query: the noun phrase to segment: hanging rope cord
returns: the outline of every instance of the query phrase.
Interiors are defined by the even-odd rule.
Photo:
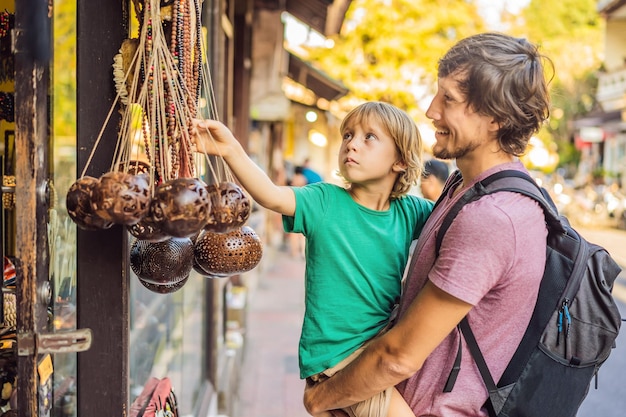
[[[213,86],[213,82],[210,69],[208,63],[208,59],[203,59],[208,56],[204,38],[200,35],[200,41],[202,57],[202,65],[203,70],[201,72],[202,84],[207,95],[206,100],[209,107],[209,116],[214,120],[219,120],[217,102]],[[216,160],[225,176],[225,180],[231,182],[235,182],[233,173],[225,162],[217,146],[218,152],[218,158]],[[221,181],[214,169],[209,156],[206,151],[203,151],[206,161],[212,172],[214,178],[217,182]],[[215,141],[207,127],[205,130],[212,142],[215,143]]]
[[[197,61],[198,83],[194,94],[184,81],[184,77],[171,52],[161,22],[159,0],[149,0],[141,11],[136,1],[135,6],[142,25],[137,47],[125,73],[122,85],[126,87],[131,79],[128,95],[128,104],[124,106],[111,171],[120,170],[127,172],[133,167],[138,171],[140,147],[136,146],[134,163],[131,158],[133,154],[133,144],[139,136],[144,136],[146,157],[151,162],[149,172],[151,188],[153,193],[157,177],[164,181],[176,178],[179,173],[177,163],[189,164],[189,174],[195,174],[191,140],[189,131],[193,117],[197,114],[197,99],[189,100],[199,96],[199,92],[204,92],[209,110],[209,116],[215,120],[219,120],[216,97],[207,60],[207,53],[200,25],[200,9],[198,0],[194,0],[195,23],[198,27],[194,41],[199,47],[194,48]],[[223,180],[218,172],[223,172],[228,181],[234,181],[234,176],[220,153],[213,161],[204,149],[202,153],[213,178],[217,182]],[[119,90],[101,128],[81,175],[85,176],[114,111],[124,94]],[[178,160],[180,154],[189,156],[189,161]],[[216,171],[214,163],[218,164],[221,169]],[[134,126],[140,120],[140,130]],[[189,108],[195,100],[196,108]],[[207,128],[208,136],[213,140]]]

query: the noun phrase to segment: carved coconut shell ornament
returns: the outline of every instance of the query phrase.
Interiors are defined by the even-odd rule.
[[[130,261],[133,272],[141,279],[151,284],[162,285],[172,285],[180,282],[188,277],[193,266],[194,258],[194,246],[190,239],[172,238],[163,242],[152,242],[137,240],[132,244],[130,255]]]
[[[171,236],[162,231],[157,223],[148,215],[147,215],[136,224],[134,225],[128,226],[128,232],[139,240],[143,240],[151,242],[162,242],[166,240],[171,238]]]
[[[69,215],[73,222],[81,229],[91,231],[106,229],[110,228],[114,223],[106,220],[95,214],[92,208],[91,201],[92,190],[100,181],[96,178],[88,176],[84,176],[71,185],[66,196],[66,207]]]
[[[232,275],[245,272],[251,270],[258,264],[261,259],[263,250],[261,240],[251,227],[244,226],[229,233],[216,233],[206,230],[198,237],[194,246],[195,260],[200,268],[210,274],[215,275]]]
[[[114,171],[103,174],[100,178],[99,183],[93,188],[92,195],[92,208],[96,214],[104,219],[118,224],[127,225],[132,225],[138,223],[148,212],[150,205],[150,190],[148,176],[143,174],[139,175],[134,175],[118,171]]]
[[[231,276],[233,274],[216,274],[210,273],[205,270],[198,264],[194,256],[193,270],[195,271],[202,276],[208,278],[216,279],[227,278]]]
[[[145,280],[141,278],[139,278],[140,283],[146,288],[153,292],[161,294],[169,294],[177,291],[181,289],[187,282],[189,277],[188,276],[178,283],[168,284],[155,284]]]
[[[251,208],[250,201],[243,191],[237,184],[230,182],[223,182],[218,184],[212,184],[207,187],[211,201],[211,208],[209,220],[204,229],[217,233],[226,233],[237,229],[243,226],[250,216]]]
[[[209,218],[210,205],[211,205],[206,186],[201,180],[194,178],[178,178],[159,185],[156,190],[150,206],[150,216],[161,230],[168,235],[181,238],[193,236],[205,226]]]
[[[126,172],[132,175],[136,175],[143,174],[150,175],[150,171],[151,167],[147,162],[139,160],[132,160],[126,163],[120,163],[118,166],[120,171]]]

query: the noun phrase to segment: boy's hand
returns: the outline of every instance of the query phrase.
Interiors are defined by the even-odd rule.
[[[239,143],[228,128],[221,122],[213,120],[208,120],[194,119],[191,134],[192,140],[195,145],[197,152],[204,153],[211,155],[217,155],[225,157],[233,147]]]

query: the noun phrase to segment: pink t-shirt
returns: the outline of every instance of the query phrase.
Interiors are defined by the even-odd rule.
[[[439,256],[435,261],[435,238],[444,216],[463,193],[462,191],[452,198],[448,197],[433,212],[419,238],[407,277],[400,312],[401,316],[428,279],[440,289],[475,306],[468,315],[469,322],[495,381],[499,379],[522,337],[533,310],[545,263],[547,231],[541,206],[529,198],[513,192],[500,192],[489,195],[465,206],[445,233]],[[417,416],[488,416],[482,407],[487,397],[487,391],[464,340],[461,369],[452,392],[444,394],[443,389],[455,359],[461,334],[455,329],[428,357],[421,370],[398,387]],[[476,180],[481,180],[490,174],[505,169],[524,170],[523,165],[519,162],[500,165],[485,172]]]

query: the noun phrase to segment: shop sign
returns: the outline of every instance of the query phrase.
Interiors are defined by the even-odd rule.
[[[603,129],[599,127],[581,127],[579,134],[580,139],[585,142],[595,143],[603,141],[605,137],[605,133]]]

